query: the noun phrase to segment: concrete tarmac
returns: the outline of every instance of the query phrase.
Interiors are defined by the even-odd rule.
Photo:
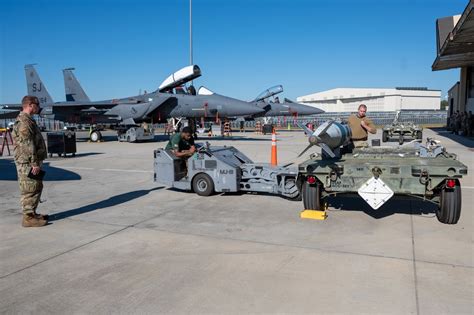
[[[15,167],[11,157],[0,157],[0,313],[215,313],[409,314],[473,314],[473,261],[474,141],[438,130],[424,130],[424,136],[436,137],[469,168],[469,175],[462,179],[462,214],[458,225],[445,225],[438,222],[432,205],[415,199],[395,198],[374,212],[361,198],[352,196],[331,198],[327,221],[302,220],[298,217],[303,205],[301,201],[291,201],[277,196],[250,194],[229,194],[201,197],[193,193],[169,189],[153,182],[153,150],[166,144],[166,136],[157,136],[157,142],[132,144],[115,142],[111,136],[101,143],[78,142],[78,152],[75,158],[49,158],[46,162],[45,189],[38,211],[53,215],[52,224],[41,228],[22,228]],[[234,139],[211,139],[211,145],[233,145],[256,162],[270,162],[271,136],[234,133]],[[302,158],[295,159],[308,143],[302,132],[282,131],[278,136],[278,156],[280,164],[303,161],[311,151]]]

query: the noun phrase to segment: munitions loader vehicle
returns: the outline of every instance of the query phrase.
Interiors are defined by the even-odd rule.
[[[397,139],[400,145],[406,140],[422,139],[422,135],[423,129],[422,127],[412,122],[401,122],[399,118],[400,118],[400,111],[398,111],[392,123],[384,126],[382,132],[382,142],[386,142],[394,138]]]
[[[154,181],[178,189],[192,191],[202,196],[208,196],[216,192],[257,192],[275,194],[291,199],[299,198],[299,191],[296,185],[297,167],[281,166],[274,166],[264,163],[255,163],[233,146],[213,146],[207,145],[198,145],[197,152],[187,160],[177,158],[171,150],[160,149],[154,150]]]
[[[460,179],[467,174],[467,166],[457,160],[456,155],[448,153],[436,140],[427,139],[426,144],[419,142],[413,143],[413,147],[399,146],[385,146],[357,148],[347,150],[350,139],[351,131],[348,126],[334,121],[327,121],[313,132],[301,125],[309,137],[310,144],[302,153],[314,145],[321,146],[321,155],[312,154],[310,158],[298,166],[298,180],[297,184],[301,191],[305,209],[324,210],[324,201],[328,196],[344,193],[356,193],[369,204],[375,212],[394,195],[400,195],[417,197],[437,205],[436,215],[439,221],[446,224],[456,224],[460,218],[461,210],[461,186]]]

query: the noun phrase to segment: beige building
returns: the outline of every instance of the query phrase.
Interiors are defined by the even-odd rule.
[[[298,102],[317,107],[327,112],[354,112],[361,103],[366,104],[370,112],[391,112],[399,110],[440,110],[440,104],[441,90],[430,90],[426,88],[421,88],[400,87],[396,88],[338,88],[298,97]]]
[[[459,15],[441,18],[436,21],[437,43],[437,56],[432,66],[433,71],[457,68],[460,68],[460,76],[459,81],[448,91],[448,102],[449,104],[448,117],[454,112],[458,110],[461,112],[466,111],[474,111],[474,1],[470,0],[463,13]]]

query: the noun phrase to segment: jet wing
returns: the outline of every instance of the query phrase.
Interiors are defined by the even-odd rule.
[[[20,112],[20,110],[18,110],[4,111],[0,110],[0,119],[13,119],[17,117]]]
[[[86,108],[79,110],[83,113],[95,114],[99,114],[107,112],[110,109],[106,108],[102,109],[97,109],[97,108],[93,106],[93,107]]]
[[[170,117],[170,113],[178,106],[178,102],[177,98],[172,95],[174,94],[167,94],[167,96],[165,97],[159,97],[159,99],[155,99],[149,109],[146,115],[149,117],[155,117],[159,119],[160,120],[166,117]]]

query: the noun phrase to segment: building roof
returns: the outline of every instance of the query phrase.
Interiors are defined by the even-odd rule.
[[[448,34],[444,41],[444,42],[439,43],[439,47],[437,56],[432,66],[432,71],[442,70],[467,66],[474,65],[474,0],[470,0],[468,4],[453,29]],[[436,23],[439,28],[439,19]]]
[[[341,99],[348,100],[355,99],[353,100],[372,99],[397,95],[401,96],[420,95],[431,97],[437,97],[441,92],[440,90],[417,87],[397,87],[395,88],[337,88],[301,96],[297,97],[297,101],[307,101],[309,98],[312,101],[323,101]]]

